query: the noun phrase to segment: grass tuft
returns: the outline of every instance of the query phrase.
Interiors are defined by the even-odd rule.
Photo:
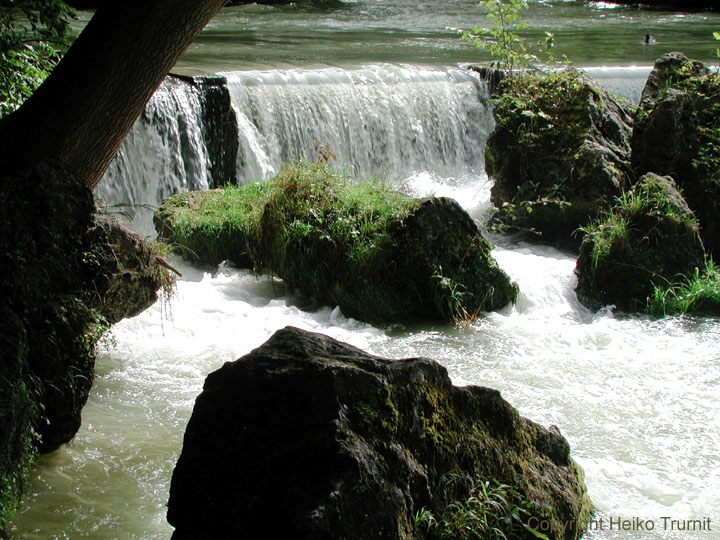
[[[720,270],[710,258],[703,271],[696,267],[694,274],[688,278],[664,288],[660,287],[655,287],[653,295],[648,299],[647,310],[649,314],[659,317],[670,315],[689,314],[704,316],[720,316]]]

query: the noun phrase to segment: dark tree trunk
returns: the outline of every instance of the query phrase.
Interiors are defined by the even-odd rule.
[[[47,157],[56,157],[79,176],[90,190],[97,185],[119,147],[146,103],[178,58],[204,26],[226,2],[226,0],[106,0],[52,74],[20,109],[0,122],[0,170],[20,170],[28,168]]]

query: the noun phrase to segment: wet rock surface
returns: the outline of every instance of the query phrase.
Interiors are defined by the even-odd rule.
[[[547,523],[550,538],[578,538],[592,514],[581,471],[569,455],[569,446],[556,427],[548,430],[520,416],[493,388],[453,386],[444,367],[429,359],[385,360],[325,336],[289,327],[279,331],[257,350],[209,375],[198,398],[184,438],[183,449],[173,475],[167,519],[176,529],[172,539],[231,538],[375,539],[432,538],[432,529],[414,519],[423,508],[441,514],[449,473],[464,480],[456,485],[458,498],[467,497],[469,488],[463,481],[501,482],[517,489],[514,504],[522,505]],[[507,527],[508,538],[535,538],[525,527]]]

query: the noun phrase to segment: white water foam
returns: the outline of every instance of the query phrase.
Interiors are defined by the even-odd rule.
[[[301,158],[313,161],[319,158],[323,148],[335,155],[337,167],[355,177],[365,177],[369,175],[403,177],[413,172],[430,170],[443,176],[481,171],[484,142],[493,124],[486,87],[474,73],[456,68],[425,68],[417,66],[371,65],[362,69],[350,70],[340,69],[236,72],[226,73],[232,101],[239,119],[241,147],[238,169],[238,178],[254,179],[274,174],[283,163]]]
[[[439,325],[385,331],[346,317],[332,305],[310,312],[300,310],[298,299],[287,295],[282,282],[231,268],[201,269],[173,260],[185,273],[166,319],[161,304],[112,328],[114,344],[107,344],[98,358],[96,382],[83,416],[83,426],[74,441],[41,460],[32,481],[28,503],[14,523],[15,538],[167,539],[172,529],[163,521],[171,473],[182,444],[182,433],[206,374],[260,345],[277,329],[290,325],[322,332],[377,354],[393,357],[426,356],[444,363],[456,384],[477,384],[497,388],[522,414],[544,425],[556,424],[571,443],[572,454],[584,469],[589,493],[597,508],[596,529],[587,534],[588,539],[718,539],[717,530],[691,533],[663,530],[663,517],[676,520],[720,519],[720,404],[717,399],[720,388],[720,326],[715,319],[669,318],[657,321],[646,318],[614,315],[608,309],[595,314],[580,306],[574,294],[574,257],[551,248],[521,244],[499,246],[493,255],[522,289],[518,305],[485,315],[466,329]],[[455,179],[441,179],[428,172],[408,182],[420,193],[464,190]],[[617,520],[635,518],[654,523],[655,531],[617,531]],[[475,199],[480,212],[488,197],[487,190]]]

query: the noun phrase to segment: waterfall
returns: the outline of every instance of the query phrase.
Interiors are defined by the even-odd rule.
[[[492,113],[487,104],[488,93],[483,82],[473,73],[455,68],[443,69],[387,65],[375,65],[356,70],[333,68],[312,71],[304,70],[226,73],[232,102],[237,114],[240,133],[238,160],[238,178],[247,180],[271,175],[285,162],[300,158],[315,160],[324,152],[334,154],[338,167],[358,177],[373,175],[403,177],[414,172],[428,170],[447,175],[482,170],[484,142],[493,125]]]
[[[640,101],[643,89],[648,76],[653,67],[649,66],[628,66],[624,67],[612,66],[604,66],[602,67],[589,67],[583,68],[595,81],[608,91],[616,94],[626,99],[633,105],[637,105]]]
[[[356,177],[375,175],[396,180],[424,170],[450,177],[482,172],[484,143],[494,124],[486,87],[477,74],[456,68],[445,69],[384,65],[354,70],[341,69],[232,72],[223,77],[182,79],[169,77],[150,101],[95,192],[108,205],[134,205],[132,227],[145,232],[152,232],[151,213],[138,207],[156,208],[163,199],[173,193],[265,178],[275,173],[284,163],[302,157],[314,162],[322,153],[334,155],[333,166]],[[217,94],[221,84],[226,94]]]
[[[152,230],[152,214],[142,208],[157,206],[162,199],[174,193],[208,188],[208,154],[202,133],[201,108],[201,97],[198,89],[177,79],[168,77],[154,94],[122,145],[94,194],[107,208],[109,212],[122,212],[134,217],[132,227],[145,233]]]
[[[436,68],[383,64],[348,70],[340,68],[229,72],[217,77],[167,78],[148,104],[97,189],[95,195],[109,205],[131,205],[128,212],[134,217],[131,227],[145,233],[152,233],[152,210],[173,193],[251,181],[273,175],[285,163],[302,157],[313,162],[323,156],[336,158],[330,160],[334,168],[358,178],[377,176],[410,184],[425,181],[425,176],[462,179],[484,175],[484,143],[494,125],[487,86],[476,71],[457,68]],[[650,67],[586,69],[602,85],[637,104]]]

